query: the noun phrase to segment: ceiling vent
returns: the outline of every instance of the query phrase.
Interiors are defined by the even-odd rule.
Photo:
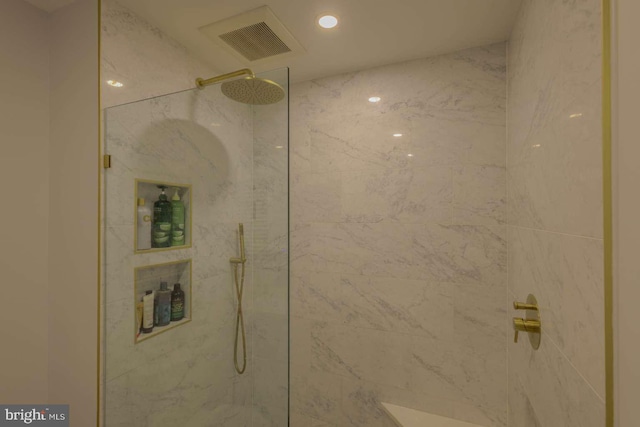
[[[304,49],[284,26],[266,5],[257,9],[198,28],[202,33],[239,59],[243,62],[255,64],[260,61],[275,57],[279,59],[303,53]]]

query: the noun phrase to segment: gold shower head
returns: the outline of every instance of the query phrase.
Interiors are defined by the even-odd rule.
[[[254,105],[264,105],[276,103],[282,100],[285,95],[284,89],[278,84],[270,80],[253,77],[246,77],[248,78],[234,80],[221,84],[222,93],[231,99],[242,103]]]
[[[249,69],[243,69],[205,80],[200,78],[196,79],[196,86],[200,88],[232,78],[244,75],[248,75],[249,77],[226,82],[221,85],[221,89],[224,95],[235,101],[247,104],[256,105],[265,105],[279,102],[285,97],[285,90],[278,84],[270,80],[255,77],[254,73]]]

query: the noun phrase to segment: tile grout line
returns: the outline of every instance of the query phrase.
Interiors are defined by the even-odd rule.
[[[547,334],[545,338],[549,340],[560,354],[561,354],[564,359],[580,377],[604,405],[605,401],[595,389],[592,384],[588,381],[572,362],[566,354],[560,348],[554,340]]]
[[[510,224],[506,224],[506,226],[518,229],[547,233],[557,235],[569,237],[579,238],[597,241],[603,241],[603,238],[588,236],[581,235],[577,234],[565,233],[557,231],[542,229],[527,227],[518,225]]]

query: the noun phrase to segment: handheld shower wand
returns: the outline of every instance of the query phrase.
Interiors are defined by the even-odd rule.
[[[247,261],[245,255],[244,232],[244,230],[243,223],[239,223],[238,228],[239,237],[240,253],[240,257],[238,258],[234,257],[230,258],[230,262],[233,264],[243,264]]]
[[[230,262],[233,266],[234,274],[234,278],[237,300],[237,310],[234,349],[234,363],[236,371],[240,374],[243,374],[246,368],[246,338],[243,314],[242,311],[242,300],[244,283],[246,258],[245,254],[244,233],[244,228],[241,222],[238,227],[240,254],[239,258],[234,257],[230,258]],[[242,366],[238,363],[238,342],[241,335],[242,341],[242,351],[243,355]],[[238,271],[238,265],[240,265],[241,273],[239,278]]]
[[[239,223],[240,252],[240,256],[244,263],[246,260],[245,254],[244,233],[244,228],[242,223]]]

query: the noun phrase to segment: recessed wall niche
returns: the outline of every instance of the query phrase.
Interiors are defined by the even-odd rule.
[[[135,179],[134,222],[134,253],[144,253],[187,248],[191,247],[191,218],[192,192],[191,185],[140,179]],[[158,212],[154,212],[154,206],[159,201]],[[164,195],[164,200],[160,201],[161,195]]]
[[[171,321],[166,326],[158,326],[156,321],[155,310],[154,311],[154,323],[153,330],[147,333],[141,332],[140,327],[142,321],[138,316],[137,309],[133,311],[137,314],[134,320],[134,341],[136,344],[156,336],[162,333],[187,323],[191,321],[191,298],[192,260],[184,260],[134,268],[134,307],[136,307],[142,302],[145,295],[149,290],[154,291],[154,297],[157,297],[156,293],[160,290],[162,281],[167,283],[169,292],[173,291],[176,284],[180,284],[180,288],[184,293],[184,316],[181,320]]]

